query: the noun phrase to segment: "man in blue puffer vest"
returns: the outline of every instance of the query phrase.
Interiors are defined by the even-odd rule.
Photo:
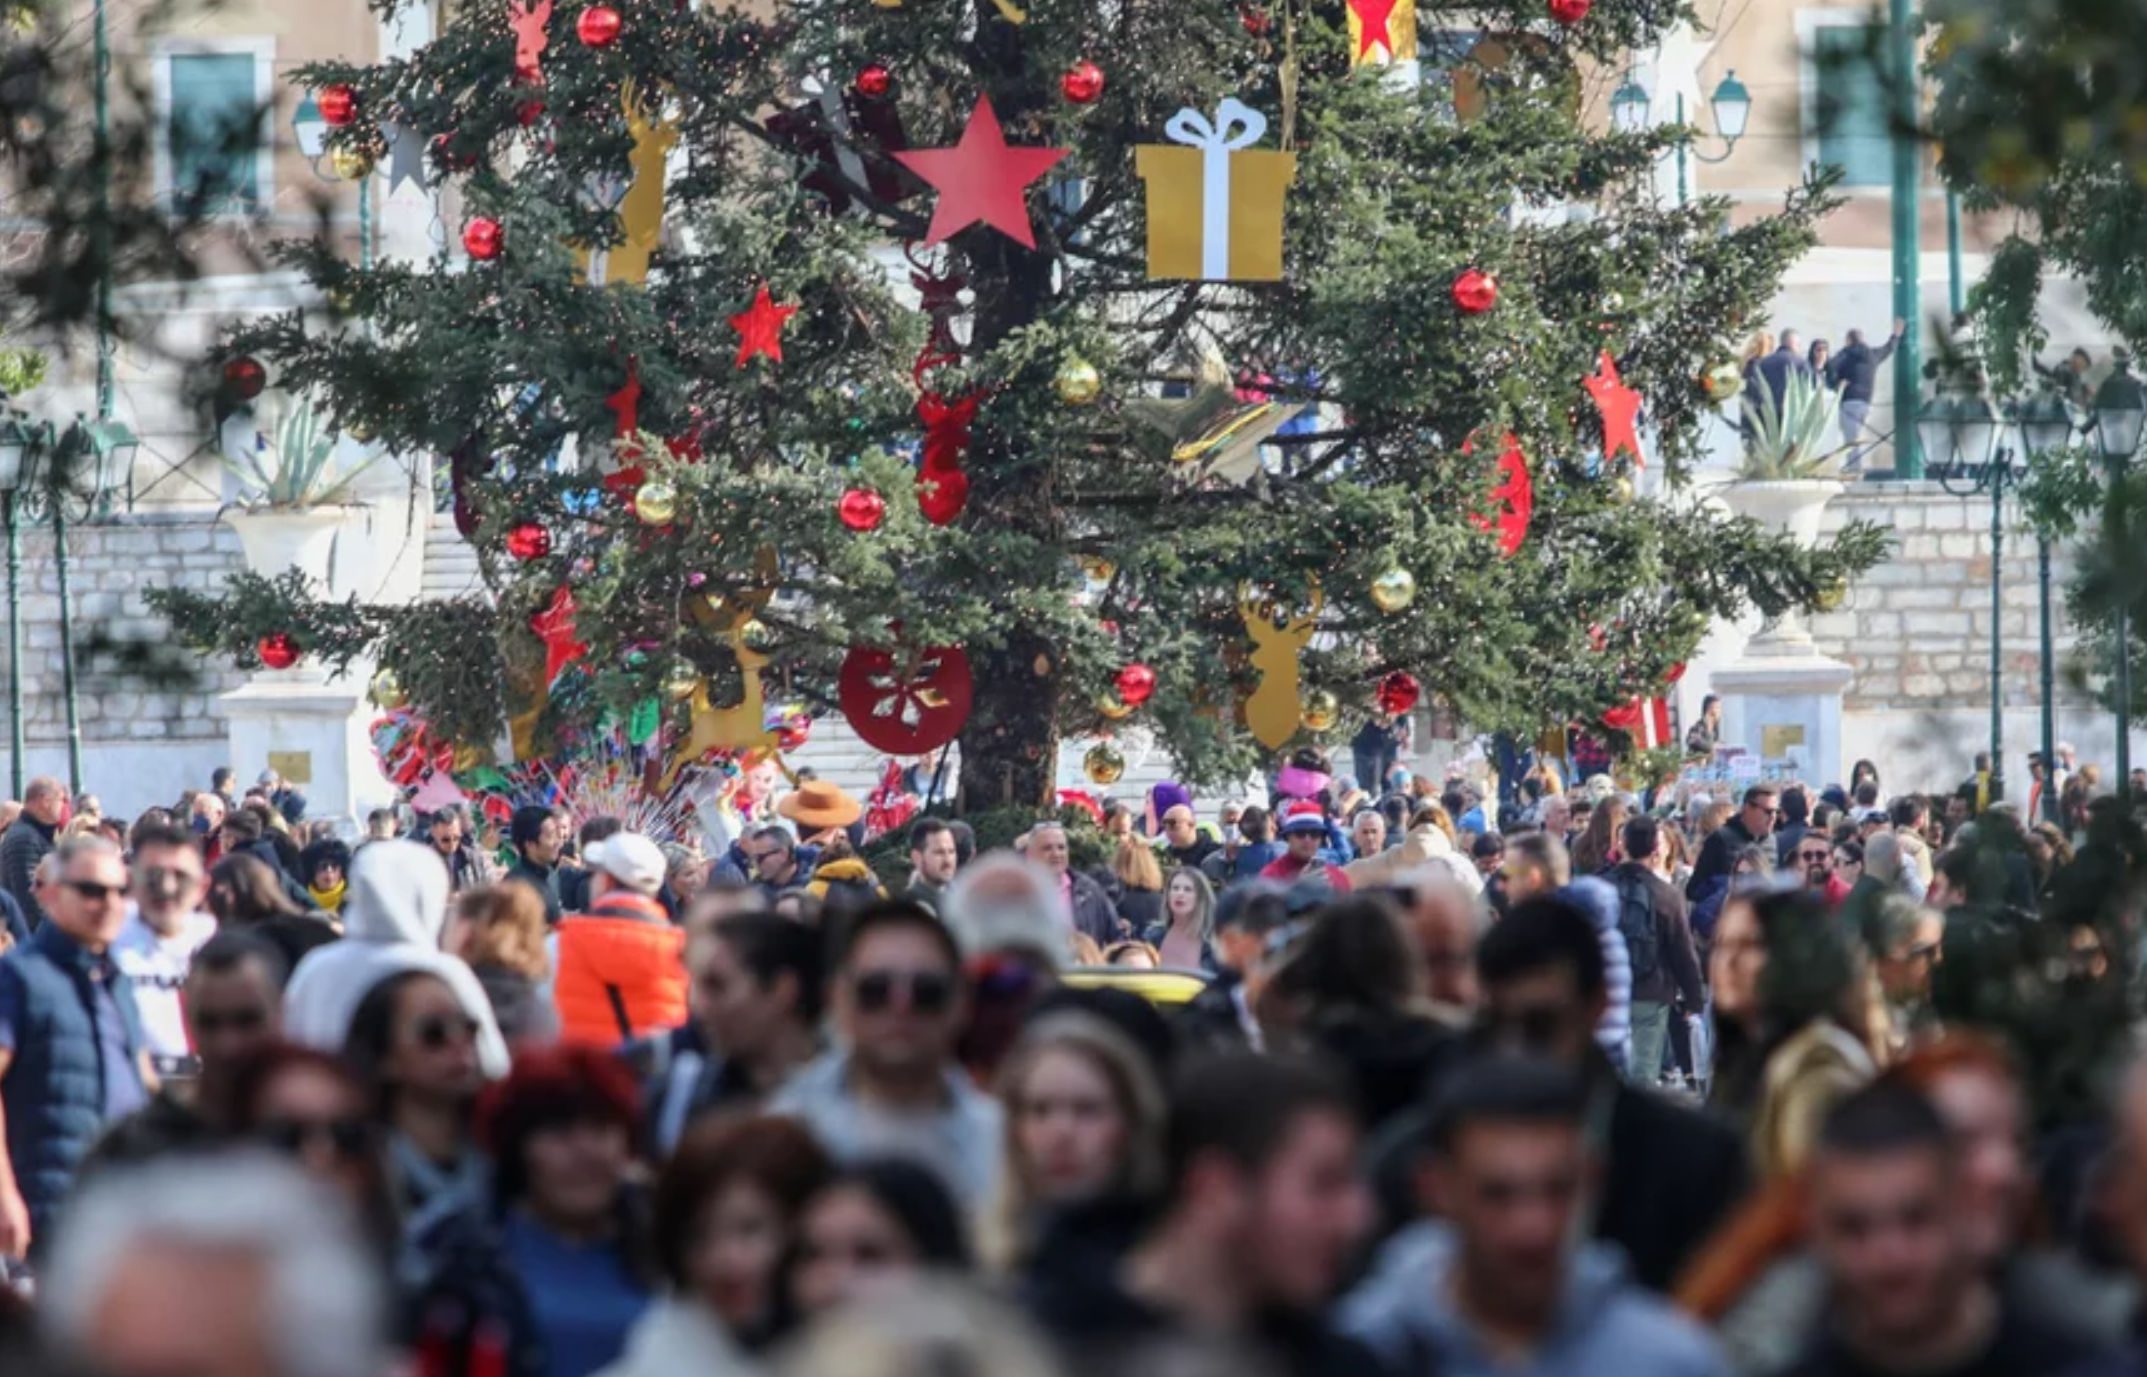
[[[45,1237],[83,1157],[106,1125],[144,1105],[153,1089],[138,1012],[108,950],[124,924],[128,874],[119,850],[103,838],[82,838],[62,844],[56,852],[49,918],[25,944],[0,959],[0,1107],[4,1107],[4,1153],[0,1153],[0,1256],[25,1257],[33,1240]]]

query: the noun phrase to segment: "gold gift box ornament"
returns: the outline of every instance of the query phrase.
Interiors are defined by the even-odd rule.
[[[1283,279],[1282,242],[1284,195],[1297,174],[1294,153],[1251,149],[1268,129],[1265,116],[1232,97],[1219,103],[1213,121],[1194,108],[1181,109],[1166,123],[1165,134],[1175,145],[1139,145],[1134,149],[1136,173],[1147,185],[1147,274],[1150,279],[1277,281]]]

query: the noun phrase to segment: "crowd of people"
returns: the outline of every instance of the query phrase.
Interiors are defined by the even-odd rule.
[[[1866,761],[1841,788],[1754,782],[1722,798],[1670,779],[1636,792],[1543,765],[1510,791],[1387,771],[1364,788],[1307,751],[1277,771],[1266,803],[1205,803],[1178,785],[1036,821],[997,849],[956,818],[918,818],[895,846],[868,846],[856,799],[808,778],[715,855],[538,804],[498,817],[376,815],[354,841],[307,823],[304,799],[270,774],[241,798],[217,787],[125,822],[38,779],[0,835],[0,904],[16,937],[0,965],[1,1371],[115,1377],[669,1377],[681,1373],[1720,1374],[1965,1377],[2143,1371],[2130,1320],[2147,1267],[2147,1071],[2130,1069],[2145,843],[2123,796],[2096,794],[2067,759],[2034,781],[2079,805],[2024,817],[1985,764],[1948,795],[1886,794]]]

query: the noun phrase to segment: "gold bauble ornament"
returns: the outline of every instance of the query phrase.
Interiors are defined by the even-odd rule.
[[[1085,406],[1095,401],[1102,391],[1102,381],[1098,370],[1086,360],[1069,354],[1061,363],[1054,381],[1055,390],[1061,402],[1074,406]]]
[[[331,150],[329,157],[332,170],[338,179],[346,181],[357,181],[371,175],[378,161],[370,148],[354,145],[339,145]]]
[[[668,525],[676,515],[679,495],[675,486],[667,480],[652,478],[641,484],[633,497],[636,517],[646,525]]]
[[[1633,481],[1629,475],[1619,474],[1611,480],[1611,495],[1614,502],[1621,505],[1629,504],[1635,500],[1636,492]]]
[[[1702,392],[1711,403],[1723,403],[1737,396],[1742,389],[1744,380],[1742,370],[1736,361],[1725,359],[1710,366],[1700,377],[1698,381]]]
[[[1109,721],[1121,721],[1131,716],[1135,710],[1132,706],[1126,704],[1114,694],[1106,692],[1098,696],[1095,701],[1095,707],[1100,716]]]
[[[1084,576],[1097,583],[1109,583],[1115,575],[1115,565],[1110,561],[1096,555],[1083,555],[1078,557],[1077,564]]]
[[[701,681],[700,672],[691,664],[682,660],[673,664],[662,684],[662,691],[666,698],[674,702],[681,702],[693,696]]]
[[[1340,718],[1340,703],[1331,691],[1322,689],[1309,692],[1301,700],[1300,723],[1306,729],[1318,734],[1334,729]]]
[[[344,434],[357,444],[370,444],[376,439],[376,433],[372,427],[361,421],[354,420],[344,427]]]
[[[1118,749],[1107,743],[1099,743],[1088,750],[1083,759],[1084,773],[1089,781],[1099,786],[1107,787],[1117,782],[1125,773],[1125,759]]]
[[[451,760],[451,772],[459,774],[475,769],[489,761],[490,754],[488,746],[475,743],[458,743],[453,746]]]
[[[390,667],[381,667],[371,678],[368,690],[371,701],[384,711],[394,711],[405,707],[409,700],[408,693],[396,670]]]
[[[1384,613],[1392,614],[1404,610],[1412,603],[1417,592],[1416,580],[1409,570],[1397,566],[1377,576],[1370,586],[1370,596],[1375,606]]]
[[[1849,591],[1846,578],[1837,576],[1821,586],[1814,604],[1817,611],[1830,613],[1838,610],[1845,605]]]
[[[769,627],[758,618],[749,618],[736,629],[741,644],[750,651],[759,652],[765,651],[773,641],[773,634]]]

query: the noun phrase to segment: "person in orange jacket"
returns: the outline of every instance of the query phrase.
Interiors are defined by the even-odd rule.
[[[671,922],[656,896],[666,875],[666,859],[656,843],[637,833],[621,832],[595,843],[588,852],[590,906],[587,911],[566,916],[555,929],[554,992],[564,1042],[616,1049],[626,1041],[680,1027],[688,1017],[688,979],[683,960],[685,933]]]

